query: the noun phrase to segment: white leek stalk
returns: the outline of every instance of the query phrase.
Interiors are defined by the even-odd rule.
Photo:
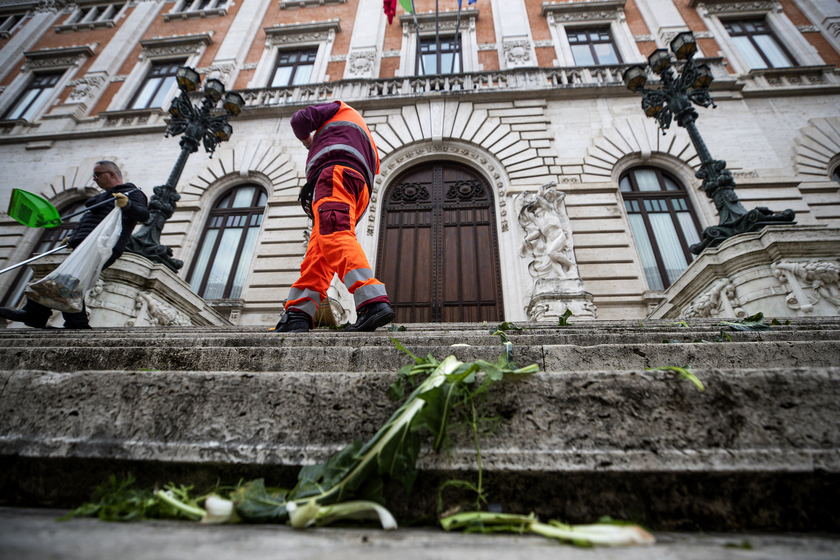
[[[446,531],[478,525],[515,532],[529,531],[547,537],[584,546],[600,545],[605,546],[650,545],[655,543],[655,538],[649,533],[639,526],[630,524],[624,525],[606,523],[587,525],[567,525],[552,520],[547,524],[538,522],[533,514],[529,516],[486,512],[465,512],[444,518],[439,521]]]
[[[206,513],[201,520],[202,523],[211,524],[216,524],[225,523],[233,520],[235,516],[234,507],[234,503],[230,501],[215,495],[210,495],[205,499],[204,506]]]
[[[362,500],[351,501],[319,507],[314,498],[312,499],[300,508],[293,502],[289,502],[286,507],[290,517],[290,523],[295,528],[300,529],[314,525],[323,526],[341,519],[352,519],[356,520],[371,519],[378,519],[384,530],[397,529],[397,523],[394,517],[386,508],[375,502]]]

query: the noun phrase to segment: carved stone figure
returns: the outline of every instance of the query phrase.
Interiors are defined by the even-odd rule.
[[[520,256],[526,258],[530,256],[535,259],[527,266],[534,279],[578,277],[577,267],[574,258],[570,223],[565,211],[564,201],[566,194],[556,188],[556,183],[552,182],[542,186],[537,194],[526,191],[517,197],[518,213],[518,221],[526,233],[520,248]]]

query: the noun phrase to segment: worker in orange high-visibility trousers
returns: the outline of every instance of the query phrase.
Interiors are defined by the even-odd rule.
[[[295,113],[291,120],[293,132],[309,150],[306,166],[306,185],[301,189],[300,200],[305,212],[313,219],[313,228],[301,268],[300,278],[292,285],[285,307],[286,311],[276,326],[276,332],[304,332],[311,329],[318,304],[324,299],[335,272],[354,297],[358,317],[356,323],[345,327],[346,331],[373,331],[395,319],[384,285],[375,278],[355,233],[355,225],[367,209],[374,177],[379,171],[379,158],[372,135],[360,114],[342,101],[336,102],[310,106]]]

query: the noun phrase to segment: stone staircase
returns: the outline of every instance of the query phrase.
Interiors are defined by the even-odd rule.
[[[572,325],[518,324],[528,330],[508,332],[518,365],[538,364],[541,373],[496,384],[482,407],[487,415],[501,418],[493,434],[481,437],[483,481],[491,500],[508,512],[527,513],[574,522],[589,522],[603,515],[639,521],[653,529],[837,531],[840,513],[840,318],[813,318],[759,332],[729,332],[732,342],[711,342],[720,331],[716,320],[691,320],[688,328],[668,321],[572,321]],[[90,332],[0,329],[0,505],[74,507],[89,498],[92,489],[112,474],[132,474],[145,486],[173,482],[196,485],[197,491],[216,483],[264,477],[269,485],[292,487],[299,466],[319,462],[354,439],[371,437],[397,407],[387,391],[399,368],[411,360],[390,341],[393,336],[416,355],[495,360],[503,346],[487,324],[409,324],[404,332],[346,333],[329,329],[283,336],[257,327],[98,329]],[[476,451],[466,430],[453,430],[451,449],[436,455],[425,446],[419,459],[420,475],[410,495],[393,482],[386,489],[389,507],[401,521],[432,519],[439,484],[450,478],[476,478]],[[705,385],[705,392],[671,372],[644,370],[656,366],[688,366]]]

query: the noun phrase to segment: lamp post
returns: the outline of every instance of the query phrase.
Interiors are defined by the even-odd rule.
[[[686,129],[701,161],[701,165],[695,176],[702,180],[701,188],[714,202],[720,217],[720,224],[704,229],[700,242],[689,247],[693,254],[700,254],[706,247],[715,246],[731,236],[761,229],[767,225],[780,222],[793,222],[795,214],[791,209],[776,213],[762,206],[749,211],[742,205],[734,191],[735,182],[724,161],[713,159],[695,124],[698,114],[691,103],[704,107],[716,107],[707,89],[713,80],[710,68],[706,64],[696,65],[693,58],[698,49],[692,32],[684,32],[677,35],[670,44],[671,51],[683,64],[679,75],[672,66],[671,53],[665,49],[656,49],[648,58],[650,69],[661,78],[661,87],[657,89],[644,88],[647,78],[644,66],[634,66],[625,71],[624,80],[628,89],[642,95],[642,108],[647,116],[656,119],[663,132],[668,129],[673,117],[678,125]]]
[[[125,250],[142,255],[155,262],[164,264],[177,273],[184,261],[172,258],[172,248],[160,244],[160,235],[165,223],[173,214],[180,196],[175,188],[189,156],[197,151],[201,142],[211,158],[217,145],[228,140],[232,134],[232,127],[228,122],[231,116],[236,116],[244,109],[245,102],[241,95],[225,91],[224,85],[217,79],[209,79],[204,86],[204,97],[199,108],[194,106],[189,97],[189,93],[198,90],[200,77],[197,71],[188,67],[180,67],[175,75],[181,94],[172,101],[169,111],[172,118],[166,132],[166,137],[183,134],[180,142],[181,152],[167,181],[164,185],[154,187],[154,194],[149,201],[150,217],[130,239]],[[215,109],[220,100],[225,113],[219,113]]]

